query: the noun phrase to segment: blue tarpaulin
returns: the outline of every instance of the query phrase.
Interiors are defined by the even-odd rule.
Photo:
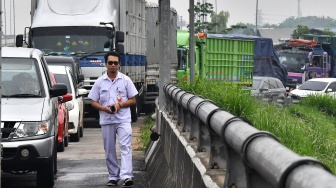
[[[254,71],[253,75],[258,76],[264,76],[275,77],[279,79],[284,85],[285,86],[286,85],[287,77],[287,73],[286,66],[280,63],[279,59],[273,48],[273,43],[272,39],[246,35],[240,34],[207,34],[207,37],[212,38],[222,38],[237,39],[250,40],[254,40]]]

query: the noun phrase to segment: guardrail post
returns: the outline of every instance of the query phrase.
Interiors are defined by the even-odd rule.
[[[183,126],[184,118],[184,114],[183,107],[181,101],[183,97],[183,96],[187,94],[188,93],[182,90],[180,91],[182,92],[177,93],[176,98],[176,99],[178,102],[178,110],[177,125],[179,126]]]
[[[189,93],[188,93],[184,95],[183,96],[181,99],[181,103],[183,107],[183,114],[185,115],[182,129],[182,132],[189,132],[191,128],[192,121],[191,118],[191,114],[189,110],[188,109],[188,102],[190,99],[191,98],[195,96]]]
[[[172,107],[173,113],[172,111],[173,115],[173,120],[176,121],[177,124],[178,116],[178,106],[179,108],[178,100],[176,100],[177,94],[183,91],[182,89],[178,88],[177,88],[173,90],[171,94],[172,104],[173,102],[173,109]]]

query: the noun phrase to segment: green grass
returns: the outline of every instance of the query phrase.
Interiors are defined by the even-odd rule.
[[[155,121],[152,120],[151,117],[152,114],[145,116],[144,123],[141,127],[140,129],[141,133],[139,137],[139,141],[141,144],[141,148],[140,146],[139,150],[145,150],[150,140],[150,136],[151,132],[150,128],[155,125]]]
[[[299,103],[285,108],[275,104],[260,102],[251,96],[249,92],[244,91],[238,86],[234,84],[213,82],[204,80],[198,80],[191,84],[181,84],[178,86],[187,91],[190,91],[213,101],[218,106],[229,111],[233,115],[246,118],[258,129],[268,131],[272,133],[278,137],[282,144],[298,154],[304,156],[310,156],[316,158],[328,166],[334,173],[336,170],[336,118],[336,101],[329,97],[315,96],[310,96]]]

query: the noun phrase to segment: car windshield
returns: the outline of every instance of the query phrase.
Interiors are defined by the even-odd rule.
[[[327,82],[313,81],[308,81],[304,83],[298,88],[301,90],[305,90],[320,91],[324,90],[328,84]]]
[[[58,84],[59,83],[64,83],[67,87],[67,92],[71,94],[72,93],[71,88],[70,82],[68,76],[65,74],[54,74],[55,78]]]
[[[42,86],[41,78],[39,74],[37,62],[33,59],[27,58],[2,58],[1,83],[2,81],[2,97],[22,98],[37,97],[42,97]]]
[[[257,90],[262,80],[258,79],[253,79],[252,88],[253,90]]]

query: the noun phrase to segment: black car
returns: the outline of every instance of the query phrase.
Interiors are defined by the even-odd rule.
[[[73,73],[74,76],[75,74],[76,80],[76,81],[79,87],[83,85],[84,77],[78,61],[76,57],[64,56],[45,56],[45,58],[47,62],[48,65],[61,65],[68,66],[72,69]]]

